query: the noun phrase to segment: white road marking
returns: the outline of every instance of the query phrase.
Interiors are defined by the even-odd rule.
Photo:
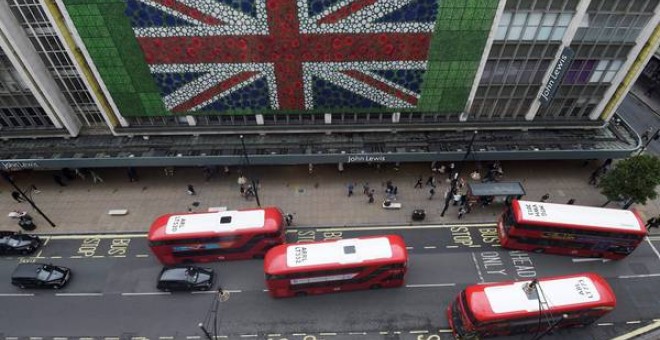
[[[435,249],[438,247],[434,246],[425,246],[424,249]]]
[[[404,230],[427,229],[442,229],[455,227],[459,226],[472,228],[479,227],[493,227],[497,226],[497,223],[480,223],[476,224],[455,224],[433,225],[402,226],[384,226],[362,227],[349,227],[327,228],[316,228],[316,231],[321,232],[344,231],[362,231],[385,230]],[[296,232],[299,230],[312,229],[314,228],[304,228],[300,229],[294,229],[287,232]]]
[[[450,329],[440,329],[439,332],[442,333],[450,333],[453,331]]]
[[[63,257],[61,256],[51,256],[50,258],[55,259],[59,259]]]
[[[611,326],[615,324],[613,323],[609,323],[610,322],[606,323],[599,323],[596,325],[601,326]]]
[[[256,334],[243,334],[239,336],[242,338],[255,337],[259,336]]]
[[[447,245],[446,248],[459,248],[459,246],[451,245]]]
[[[413,334],[425,334],[430,332],[427,330],[413,330],[415,331],[411,331],[408,333]]]
[[[132,233],[130,234],[108,234],[86,235],[56,235],[48,237],[51,239],[59,239],[63,240],[76,239],[99,238],[103,239],[126,238],[144,238],[149,235],[146,233],[138,233],[134,234]]]
[[[473,252],[471,255],[477,271],[478,275],[479,278],[482,283],[484,280],[480,267],[476,258],[476,256]]]
[[[139,254],[134,256],[139,257],[143,257],[145,258],[150,256],[146,254]]]
[[[202,337],[198,336],[188,336],[185,338],[190,339],[199,339]]]
[[[367,335],[367,333],[365,332],[350,332],[347,334],[352,335]]]
[[[660,259],[660,252],[658,250],[653,244],[650,240],[648,236],[646,239],[647,243],[648,242],[652,249],[659,259]]]
[[[574,263],[589,262],[597,262],[601,261],[604,263],[612,261],[610,259],[594,258],[572,258],[572,262]]]
[[[135,292],[136,293],[130,292],[132,293],[121,293],[122,296],[146,296],[165,295],[171,295],[171,292],[141,292],[143,293]]]
[[[626,275],[618,276],[618,278],[622,279],[639,278],[658,277],[660,277],[660,273],[655,273],[653,274],[649,274],[631,275]]]
[[[174,339],[174,337],[172,336],[159,336],[159,339]]]
[[[8,293],[2,293],[1,295],[0,293],[0,297],[27,297],[34,296],[34,294],[32,293],[18,293],[14,294]]]
[[[406,248],[407,250],[411,250],[415,248],[413,247],[407,246]]]
[[[74,297],[85,296],[103,296],[103,293],[56,293],[55,296],[70,296]]]
[[[627,321],[626,324],[638,324],[642,322],[638,320],[636,321]]]
[[[93,255],[92,258],[103,258],[106,256],[102,255]]]
[[[319,333],[320,336],[333,336],[337,335],[337,333]]]
[[[453,283],[441,283],[437,284],[410,284],[406,285],[406,288],[419,288],[438,287],[447,287],[454,286],[457,284]]]

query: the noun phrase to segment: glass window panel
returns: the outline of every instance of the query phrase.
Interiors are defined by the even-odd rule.
[[[557,26],[568,26],[572,17],[572,14],[568,13],[563,13],[559,15],[559,20],[557,24]]]
[[[508,39],[510,39],[515,40],[520,39],[522,28],[523,27],[513,26],[512,26],[508,34]]]
[[[604,76],[602,81],[605,82],[611,82],[614,77],[616,73],[615,71],[609,71],[605,73],[605,76]]]
[[[549,39],[552,29],[552,27],[541,27],[539,30],[538,36],[537,39],[540,40],[545,40]]]
[[[554,26],[557,16],[557,14],[555,13],[547,13],[543,18],[543,25],[546,26]]]
[[[511,20],[511,12],[504,12],[501,17],[500,21],[498,25],[501,26],[508,26]]]
[[[591,77],[590,82],[600,82],[600,78],[602,77],[603,72],[601,71],[594,71],[594,72]]]
[[[564,27],[556,27],[552,32],[552,36],[550,40],[561,40],[566,30],[566,28]]]
[[[606,70],[609,64],[609,61],[607,60],[600,60],[597,65],[596,68],[596,70],[602,71],[600,70]]]
[[[494,39],[497,40],[504,40],[506,36],[507,26],[499,26]]]
[[[527,24],[527,26],[540,26],[542,15],[542,13],[530,13],[529,16]]]
[[[522,40],[533,40],[536,34],[537,28],[538,27],[531,27],[527,26],[525,29]]]
[[[524,25],[525,21],[527,17],[527,13],[516,13],[513,19],[513,25],[520,26]]]
[[[618,71],[620,68],[622,64],[622,61],[620,60],[614,60],[610,62],[609,70]]]

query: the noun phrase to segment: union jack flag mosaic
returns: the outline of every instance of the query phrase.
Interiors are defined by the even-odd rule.
[[[364,109],[415,109],[420,98],[423,78],[427,65],[428,54],[438,10],[438,0],[127,0],[126,14],[129,18],[139,45],[168,110],[178,113],[201,111],[265,110]]]

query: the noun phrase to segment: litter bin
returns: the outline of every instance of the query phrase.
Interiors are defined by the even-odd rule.
[[[422,221],[425,219],[426,215],[425,210],[423,209],[414,209],[412,213],[412,220],[415,221]]]
[[[27,216],[21,216],[18,223],[21,228],[26,231],[31,231],[37,228],[33,221],[31,217],[26,215]]]

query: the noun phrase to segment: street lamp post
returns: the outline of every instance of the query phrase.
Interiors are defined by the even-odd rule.
[[[244,140],[244,136],[240,134],[240,138],[244,156],[246,161],[246,173],[248,174],[248,178],[250,178],[254,191],[256,202],[259,208],[260,207],[261,207],[260,201],[258,193],[258,189],[256,184],[254,180],[249,174],[250,166],[250,162],[248,154],[245,145]]]
[[[9,174],[9,173],[3,171],[1,174],[4,179],[20,194],[20,196],[26,200],[52,227],[56,227],[55,223],[48,218],[39,208],[32,200],[32,199],[25,194],[23,190],[21,190],[13,180]]]

